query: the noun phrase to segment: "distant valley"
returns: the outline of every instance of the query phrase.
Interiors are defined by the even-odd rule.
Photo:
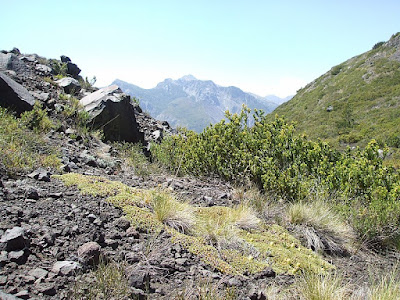
[[[233,113],[240,112],[243,103],[251,109],[261,109],[268,113],[272,112],[276,107],[292,98],[290,97],[282,99],[274,95],[262,97],[242,91],[241,89],[233,86],[227,87],[223,87],[216,84],[210,80],[199,80],[190,74],[176,80],[170,79],[166,79],[155,87],[151,89],[144,89],[133,84],[117,79],[112,83],[119,86],[126,94],[139,99],[141,108],[155,118],[168,121],[173,127],[182,126],[200,133],[204,128],[210,124],[214,124],[224,118],[225,111],[228,110]]]

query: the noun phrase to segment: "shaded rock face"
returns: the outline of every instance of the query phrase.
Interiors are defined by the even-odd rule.
[[[90,124],[95,128],[102,129],[106,140],[109,141],[123,141],[135,143],[144,142],[144,134],[139,130],[139,126],[136,120],[134,107],[130,101],[130,97],[122,93],[116,84],[99,90],[81,99],[80,102],[90,115],[91,120]]]
[[[0,73],[0,105],[8,108],[20,114],[28,110],[32,110],[35,100],[32,95],[28,91],[28,90],[21,85],[10,78],[1,72]]]
[[[25,72],[29,69],[28,68],[25,63],[21,61],[18,57],[18,56],[13,53],[9,52],[11,53],[3,54],[5,53],[0,53],[0,70],[5,71],[5,70],[9,70],[13,71],[17,73],[21,73]]]

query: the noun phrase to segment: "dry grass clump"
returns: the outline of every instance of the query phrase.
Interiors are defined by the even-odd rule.
[[[157,219],[162,223],[175,229],[181,232],[187,233],[190,232],[195,222],[194,211],[193,207],[189,204],[185,202],[179,202],[171,193],[160,191],[152,192],[151,206]]]
[[[236,288],[230,287],[226,287],[220,284],[216,283],[210,283],[206,281],[201,281],[199,282],[187,283],[182,291],[178,291],[172,299],[177,300],[233,300],[238,299],[237,296],[238,292]]]
[[[310,300],[335,300],[348,299],[350,294],[348,286],[344,282],[342,277],[336,273],[334,274],[321,275],[313,273],[306,273],[298,279],[296,283],[296,290],[299,296],[299,299]]]
[[[307,241],[307,246],[316,251],[326,252],[332,254],[340,254],[342,255],[348,252],[351,248],[355,238],[352,228],[342,221],[340,216],[333,211],[326,202],[320,200],[316,200],[311,202],[299,202],[291,204],[287,211],[287,218],[290,223],[296,225],[297,232]]]
[[[116,300],[131,299],[132,294],[128,279],[125,275],[125,265],[122,263],[112,262],[107,264],[102,261],[95,270],[92,271],[86,276],[77,280],[72,292],[71,299],[85,299],[89,300],[106,299],[114,299]]]
[[[379,281],[375,280],[371,285],[369,289],[367,299],[374,300],[395,300],[399,299],[400,295],[400,290],[399,271],[397,267],[394,267],[393,270],[386,275],[382,277]]]

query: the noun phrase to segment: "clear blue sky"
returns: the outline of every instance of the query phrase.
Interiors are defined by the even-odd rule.
[[[370,49],[376,42],[388,40],[392,35],[400,30],[400,0],[363,1],[357,0],[318,1],[314,0],[293,1],[283,0],[265,1],[247,0],[240,1],[232,0],[191,0],[89,1],[82,0],[76,1],[6,1],[0,0],[1,15],[0,22],[0,49],[9,50],[16,46],[24,53],[35,53],[50,58],[58,58],[62,54],[69,56],[83,71],[84,76],[97,76],[99,86],[107,85],[118,78],[145,88],[150,88],[166,78],[176,79],[190,73],[200,79],[209,79],[223,86],[234,85],[246,91],[261,95],[274,94],[281,96],[292,94],[298,89],[327,71],[333,66]]]

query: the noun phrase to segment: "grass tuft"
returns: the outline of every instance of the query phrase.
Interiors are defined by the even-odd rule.
[[[89,300],[102,299],[112,299],[119,300],[131,298],[131,291],[128,280],[125,275],[125,264],[113,262],[107,264],[103,262],[86,277],[87,281],[82,280],[76,281],[73,292],[72,299],[85,299]]]
[[[186,203],[177,201],[172,194],[164,191],[152,192],[152,201],[151,205],[154,211],[156,218],[161,222],[181,232],[189,233],[194,225],[195,220],[193,212],[193,207]]]
[[[337,274],[333,274],[321,275],[313,273],[306,273],[297,280],[296,286],[300,299],[315,300],[334,300],[349,299],[349,292],[347,286],[345,285],[341,276]]]
[[[346,223],[341,220],[341,217],[332,210],[327,203],[320,200],[313,200],[315,201],[305,203],[301,202],[294,203],[290,205],[287,211],[287,214],[289,222],[297,226],[303,237],[307,242],[308,247],[316,251],[322,251],[334,254],[339,254],[350,250],[355,238],[353,231]]]

